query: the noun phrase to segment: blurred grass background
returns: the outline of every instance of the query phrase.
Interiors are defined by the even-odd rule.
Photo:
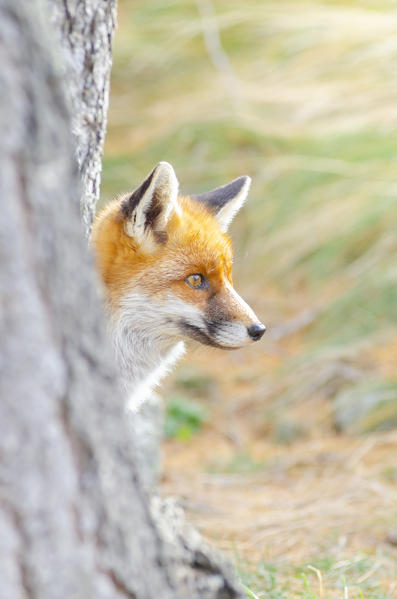
[[[392,430],[397,424],[397,176],[397,8],[394,1],[254,0],[239,2],[222,0],[164,1],[119,0],[119,27],[116,35],[108,131],[103,172],[103,201],[136,186],[160,159],[172,162],[184,193],[205,191],[245,173],[254,179],[250,199],[231,227],[236,254],[234,276],[237,288],[269,327],[261,345],[231,354],[199,351],[185,360],[166,389],[171,402],[168,431],[183,431],[168,455],[171,471],[174,453],[182,452],[194,461],[186,440],[195,435],[195,451],[205,455],[207,442],[213,456],[200,464],[201,470],[256,474],[267,467],[267,460],[280,445],[299,453],[319,438],[337,444],[364,434],[376,435],[372,449],[380,451],[376,475],[387,488],[386,497],[397,485],[392,445],[385,451],[380,431]],[[303,577],[317,574],[313,570],[299,578],[301,586],[291,586],[292,570],[287,568],[280,582],[267,561],[256,590],[271,597],[314,595]],[[397,580],[397,565],[390,553],[383,564],[385,583],[364,588],[365,576],[377,562],[368,535],[359,539],[370,554],[368,569],[357,573],[355,591],[371,597],[396,596],[390,585]],[[333,589],[343,588],[342,575],[336,581],[333,558],[323,571]],[[397,519],[385,508],[384,529],[375,528],[382,537]],[[213,457],[225,449],[219,440],[223,434],[229,446],[222,464]],[[362,518],[373,514],[373,504],[362,502]],[[357,565],[357,543],[344,562]],[[206,417],[193,402],[200,401]]]

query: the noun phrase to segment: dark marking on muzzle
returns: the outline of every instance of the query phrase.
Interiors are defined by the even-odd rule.
[[[209,334],[212,338],[215,337],[222,327],[222,326],[225,321],[219,321],[207,320],[205,324],[206,324],[206,327]]]
[[[187,336],[203,344],[222,349],[230,349],[216,342],[206,331],[190,323],[183,319],[182,318],[179,322],[180,327]]]

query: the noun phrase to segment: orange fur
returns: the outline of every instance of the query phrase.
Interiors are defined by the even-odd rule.
[[[142,288],[153,297],[161,297],[162,293],[171,291],[174,295],[203,309],[208,299],[207,294],[200,293],[186,285],[184,278],[193,273],[201,273],[207,278],[213,291],[221,292],[226,280],[231,283],[232,257],[231,241],[229,237],[221,231],[214,217],[206,208],[188,197],[179,196],[178,201],[180,213],[173,214],[165,229],[169,239],[161,244],[152,253],[144,253],[124,231],[124,222],[120,213],[120,199],[113,200],[98,216],[93,230],[92,242],[96,252],[99,269],[109,292],[110,301],[113,308],[117,309],[120,299],[133,285]]]

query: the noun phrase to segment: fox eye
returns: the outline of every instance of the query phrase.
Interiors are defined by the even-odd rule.
[[[185,282],[191,287],[194,289],[202,289],[206,287],[206,281],[203,275],[196,273],[198,274],[192,274],[185,278]]]

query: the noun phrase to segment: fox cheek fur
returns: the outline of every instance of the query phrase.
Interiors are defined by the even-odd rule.
[[[92,240],[101,274],[108,291],[110,318],[110,330],[123,378],[135,389],[142,384],[149,389],[162,377],[167,369],[183,350],[180,340],[187,338],[225,349],[232,349],[260,339],[265,330],[251,309],[234,290],[231,283],[232,252],[230,239],[225,235],[229,224],[246,199],[250,184],[250,177],[241,177],[224,186],[200,195],[184,196],[178,195],[178,182],[172,166],[163,162],[158,164],[141,185],[133,192],[111,202],[98,216],[94,224]]]

